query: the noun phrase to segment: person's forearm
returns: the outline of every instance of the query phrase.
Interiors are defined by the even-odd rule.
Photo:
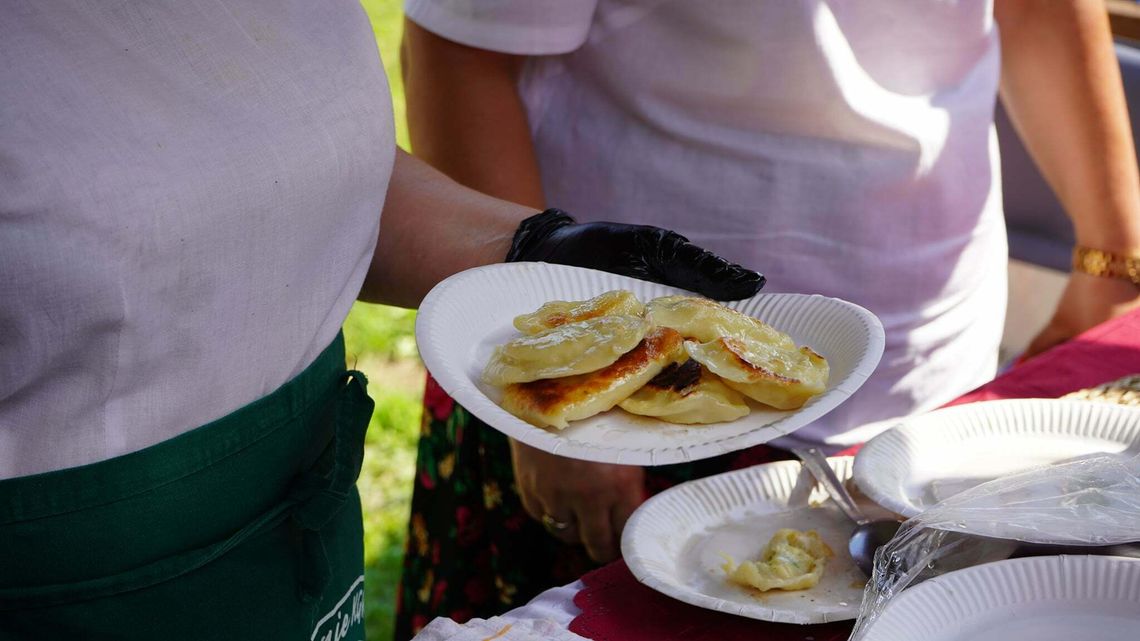
[[[384,206],[378,244],[359,298],[364,301],[416,308],[431,288],[446,277],[468,268],[500,262],[505,259],[515,231],[522,220],[536,213],[535,209],[494,198],[462,186],[418,160],[398,150]]]
[[[1000,31],[1003,59],[1001,89],[1002,100],[1025,145],[1073,221],[1078,244],[1114,252],[1140,252],[1140,181],[1118,64],[1114,53],[1104,5],[1101,0],[996,0],[994,10]]]
[[[401,54],[406,93],[409,130],[413,152],[428,163],[462,184],[496,197],[542,209],[545,205],[526,115],[516,87],[516,75],[523,58],[463,46],[440,37],[407,20]]]

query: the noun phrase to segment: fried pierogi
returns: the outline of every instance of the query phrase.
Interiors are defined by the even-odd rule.
[[[502,407],[516,416],[537,426],[565,429],[570,421],[583,419],[608,410],[627,398],[651,380],[669,365],[686,359],[681,334],[669,328],[656,328],[648,333],[636,348],[623,355],[610,365],[592,373],[513,384],[504,389]]]
[[[828,363],[823,357],[807,347],[796,349],[741,337],[721,337],[705,343],[685,342],[688,355],[723,379],[726,385],[750,398],[778,409],[786,410],[800,408],[812,397],[825,391],[829,373]]]
[[[633,414],[655,417],[668,422],[683,424],[707,424],[735,420],[748,414],[750,409],[742,395],[728,387],[696,361],[690,359],[682,363],[677,363],[669,366],[633,395],[619,404],[621,408]]]
[[[647,306],[646,318],[655,326],[670,327],[680,332],[685,338],[694,339],[703,343],[725,336],[737,336],[768,343],[788,349],[795,349],[794,343],[788,335],[756,319],[711,300],[696,297],[677,295],[653,299]]]
[[[571,323],[608,315],[618,315],[643,316],[645,309],[644,304],[629,290],[612,290],[585,301],[554,301],[544,304],[535,312],[516,317],[513,322],[516,329],[525,334],[536,334],[549,329]]]
[[[807,347],[798,348],[790,336],[758,320],[708,299],[682,295],[657,298],[645,305],[628,290],[612,290],[585,301],[550,301],[532,313],[515,317],[513,325],[524,335],[496,348],[483,373],[484,382],[504,389],[501,405],[513,414],[537,426],[564,429],[570,421],[584,419],[619,405],[627,412],[680,424],[704,424],[733,421],[750,414],[749,397],[778,409],[795,409],[825,390],[829,373],[827,360]]]
[[[496,348],[483,373],[483,379],[489,384],[498,386],[587,373],[609,366],[635,347],[646,335],[650,325],[644,318],[626,315],[608,315],[562,325],[535,335],[522,336]]]
[[[738,565],[728,556],[722,568],[731,582],[762,591],[775,590],[798,590],[811,588],[817,585],[824,571],[827,560],[834,556],[833,552],[814,530],[803,532],[791,529],[780,529],[774,535],[762,552],[759,561],[745,561]]]

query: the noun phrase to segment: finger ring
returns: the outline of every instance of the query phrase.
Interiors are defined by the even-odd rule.
[[[544,513],[540,520],[545,529],[553,533],[563,531],[569,528],[571,524],[570,522],[566,522],[560,521],[547,514]]]

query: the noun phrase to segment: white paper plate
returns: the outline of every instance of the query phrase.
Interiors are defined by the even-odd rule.
[[[1105,556],[1044,556],[1000,561],[952,572],[919,584],[901,593],[868,628],[863,641],[1123,641],[1140,638],[1140,560]]]
[[[1038,466],[1097,452],[1113,453],[1140,449],[1140,410],[1120,405],[1077,400],[1019,399],[972,403],[948,408],[901,420],[899,424],[870,440],[855,457],[854,478],[860,489],[883,507],[910,517],[955,494],[983,482]]]
[[[537,448],[560,455],[594,461],[642,465],[661,465],[710,457],[764,443],[806,425],[836,407],[860,387],[878,363],[884,346],[883,330],[876,316],[852,303],[816,295],[763,294],[728,306],[766,321],[826,357],[831,367],[827,390],[796,411],[780,411],[755,407],[750,415],[736,421],[705,426],[680,426],[615,410],[573,424],[562,432],[537,428],[508,413],[498,405],[499,391],[481,382],[481,373],[494,347],[518,335],[512,324],[514,316],[533,311],[550,300],[583,300],[620,287],[634,292],[642,301],[686,291],[595,270],[541,263],[510,263],[477,268],[452,276],[435,287],[421,305],[416,324],[416,339],[425,366],[442,388],[474,415],[505,434]]]
[[[801,464],[795,460],[752,467],[684,483],[653,497],[637,509],[627,523],[622,536],[622,555],[633,574],[643,585],[692,605],[761,620],[805,624],[852,619],[856,618],[866,580],[846,551],[848,538],[854,526],[807,473],[801,475]],[[756,558],[778,528],[815,529],[835,553],[818,585],[810,590],[757,592],[727,582],[722,567],[726,553],[738,562]],[[851,477],[852,457],[835,457],[828,460],[842,481]]]

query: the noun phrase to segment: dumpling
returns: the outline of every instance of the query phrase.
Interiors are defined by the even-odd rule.
[[[611,315],[562,325],[538,334],[520,337],[496,348],[483,373],[483,380],[489,384],[497,386],[587,373],[609,366],[635,347],[646,335],[650,325],[645,319],[626,315]]]
[[[636,298],[632,292],[625,290],[612,290],[585,301],[554,301],[546,303],[533,313],[515,317],[513,324],[523,334],[534,334],[569,323],[576,322],[606,315],[620,315],[643,316],[645,309],[644,304]]]
[[[834,553],[814,530],[803,532],[791,529],[779,529],[762,551],[759,561],[745,561],[738,565],[728,556],[722,568],[731,582],[764,591],[776,589],[785,590],[798,590],[811,588],[818,584],[829,558],[833,557]]]
[[[508,385],[504,391],[502,407],[516,416],[540,427],[566,428],[569,421],[583,419],[608,410],[627,398],[656,376],[669,364],[687,359],[679,332],[666,328],[658,328],[651,331],[637,347],[604,369],[586,374]]]
[[[776,408],[785,410],[799,408],[812,397],[825,391],[829,375],[827,360],[807,347],[795,349],[740,337],[722,337],[705,343],[686,342],[686,350],[691,357],[722,378],[725,384],[748,397]]]
[[[704,368],[695,360],[690,359],[685,362],[671,365],[630,397],[619,404],[622,409],[634,414],[655,417],[668,422],[683,424],[707,424],[735,420],[749,414],[750,409],[744,397],[739,393],[729,388],[717,377]]]
[[[646,317],[656,326],[670,327],[680,332],[684,337],[706,342],[725,336],[739,336],[769,343],[789,349],[795,349],[794,343],[788,335],[756,319],[708,299],[679,295],[653,299],[647,306]]]

